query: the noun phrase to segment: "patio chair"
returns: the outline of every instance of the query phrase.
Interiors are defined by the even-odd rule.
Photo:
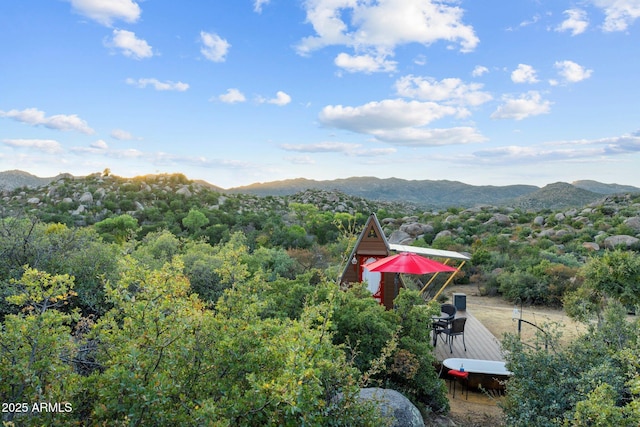
[[[453,320],[450,327],[441,331],[440,333],[445,334],[450,348],[450,352],[453,353],[452,348],[454,338],[458,336],[462,336],[465,353],[466,351],[466,345],[464,337],[464,333],[465,325],[467,318],[465,317],[460,317]]]
[[[435,348],[437,342],[437,338],[440,333],[449,328],[454,319],[457,312],[457,308],[452,304],[441,304],[440,308],[441,312],[447,315],[436,319],[432,324],[433,334],[433,344]]]

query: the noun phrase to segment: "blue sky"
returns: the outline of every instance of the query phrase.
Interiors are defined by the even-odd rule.
[[[545,184],[586,179],[640,186],[640,4],[640,0],[498,0],[472,1],[394,0],[232,0],[223,1],[113,0],[2,0],[0,10],[0,170],[21,169],[42,177],[65,172],[82,175],[110,169],[114,174],[127,177],[141,174],[178,172],[226,188],[254,183],[301,177],[319,180],[362,176],[461,181],[472,185]]]

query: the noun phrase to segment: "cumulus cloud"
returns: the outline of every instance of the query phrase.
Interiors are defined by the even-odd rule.
[[[585,11],[580,9],[570,9],[563,12],[567,17],[555,30],[561,32],[570,31],[573,36],[583,33],[589,25]]]
[[[128,78],[126,81],[127,84],[139,87],[140,88],[145,88],[148,86],[152,86],[155,90],[160,91],[184,91],[188,90],[189,86],[187,83],[180,82],[176,82],[168,81],[162,82],[157,79],[153,78],[146,78],[136,79]]]
[[[469,127],[457,127],[449,129],[430,129],[425,127],[432,122],[447,116],[460,115],[461,109],[452,106],[439,104],[434,102],[408,101],[400,99],[390,99],[377,102],[372,102],[356,107],[346,107],[341,105],[324,107],[319,116],[319,121],[325,126],[338,128],[373,136],[380,141],[397,145],[414,146],[430,146],[450,144],[459,144],[484,141],[486,139],[474,129]]]
[[[200,35],[200,39],[202,46],[200,51],[205,58],[214,62],[224,62],[231,45],[227,40],[223,39],[218,35],[214,33],[209,33],[201,30]]]
[[[535,91],[530,91],[517,98],[506,96],[503,97],[504,104],[498,107],[496,111],[489,116],[493,119],[510,119],[521,120],[533,116],[550,113],[551,101],[543,100],[539,92]]]
[[[489,72],[489,70],[487,67],[478,65],[479,66],[476,66],[472,72],[472,76],[474,77],[478,77],[483,75]]]
[[[125,56],[135,59],[141,59],[148,58],[153,56],[153,52],[152,48],[145,40],[137,38],[134,32],[124,30],[114,29],[112,39],[105,43],[108,47],[120,49]]]
[[[324,107],[319,116],[320,122],[327,126],[350,130],[356,132],[371,134],[378,130],[410,127],[427,125],[433,121],[449,115],[454,115],[458,111],[455,107],[441,105],[432,102],[407,101],[400,99],[389,99],[378,102],[372,102],[356,107],[337,105]]]
[[[587,69],[578,64],[574,62],[569,60],[563,61],[557,61],[554,65],[555,67],[566,82],[571,83],[575,83],[587,79],[591,76],[593,70]]]
[[[54,140],[46,139],[4,139],[3,142],[5,145],[17,148],[26,148],[44,152],[44,153],[53,154],[59,153],[63,151],[61,144]]]
[[[122,20],[129,23],[137,22],[141,14],[141,10],[139,6],[135,1],[129,0],[69,0],[73,8],[76,12],[105,26],[111,26],[114,20]]]
[[[379,131],[374,134],[378,140],[398,145],[415,147],[420,146],[441,146],[461,144],[479,143],[487,140],[477,129],[470,127],[455,127],[451,128],[434,129],[422,128],[407,128]]]
[[[340,45],[354,48],[357,56],[369,55],[374,58],[391,56],[395,47],[405,44],[416,43],[427,45],[440,41],[457,44],[463,52],[473,51],[479,42],[472,27],[464,24],[462,20],[463,11],[454,1],[451,6],[443,2],[435,2],[431,0],[388,0],[375,2],[352,0],[305,0],[306,21],[314,27],[315,35],[303,38],[296,47],[298,54],[307,55],[316,50],[327,46]],[[343,57],[343,61],[349,58]]]
[[[229,88],[226,93],[219,95],[218,98],[222,102],[231,104],[236,103],[245,102],[246,98],[244,94],[239,90],[235,88]]]
[[[604,32],[624,31],[640,17],[640,2],[637,0],[590,0],[597,7],[603,10],[606,16],[603,26]]]
[[[476,106],[492,100],[492,96],[487,92],[482,91],[483,85],[478,83],[467,84],[457,78],[446,78],[440,81],[431,78],[409,75],[401,78],[396,81],[395,85],[397,93],[404,97],[414,98],[426,101],[435,101],[455,104]]]
[[[260,97],[256,100],[260,103],[266,103],[273,104],[279,106],[284,106],[290,103],[292,99],[291,96],[286,93],[282,91],[278,91],[275,98],[267,99]]]
[[[66,131],[76,131],[87,134],[92,134],[96,132],[88,126],[87,122],[81,119],[76,115],[61,115],[46,116],[44,112],[35,108],[28,108],[21,111],[17,110],[3,111],[0,110],[0,117],[10,118],[20,122],[35,126],[43,126],[52,129]]]
[[[536,76],[536,71],[532,66],[525,64],[519,64],[516,70],[513,71],[511,75],[511,80],[515,83],[535,83],[539,81]]]
[[[344,69],[349,72],[363,72],[368,74],[376,72],[390,72],[395,71],[398,62],[386,60],[384,56],[360,55],[350,55],[346,53],[340,53],[335,59],[334,63],[337,66]]]

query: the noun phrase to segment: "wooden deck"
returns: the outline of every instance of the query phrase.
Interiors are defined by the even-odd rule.
[[[464,350],[463,341],[461,336],[455,338],[453,342],[453,353],[450,352],[445,336],[441,335],[434,350],[436,358],[440,362],[448,358],[463,358],[489,360],[504,361],[499,340],[478,320],[468,311],[459,310],[455,317],[466,317],[465,330],[464,334],[467,351]]]

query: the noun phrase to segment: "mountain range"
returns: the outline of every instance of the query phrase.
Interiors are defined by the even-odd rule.
[[[597,201],[610,194],[627,193],[640,193],[640,188],[628,185],[608,184],[590,180],[576,181],[572,183],[560,182],[549,184],[541,188],[533,185],[476,186],[456,181],[440,180],[408,180],[396,178],[352,177],[351,178],[319,181],[302,178],[253,184],[246,186],[224,189],[203,181],[196,181],[215,191],[230,194],[251,194],[259,196],[288,196],[307,190],[338,191],[348,195],[378,201],[399,202],[427,208],[468,207],[483,205],[509,206],[530,209],[554,209],[585,205]],[[43,186],[63,178],[81,178],[66,174],[48,178],[38,177],[27,172],[16,170],[0,172],[0,190],[11,191],[17,188]]]

